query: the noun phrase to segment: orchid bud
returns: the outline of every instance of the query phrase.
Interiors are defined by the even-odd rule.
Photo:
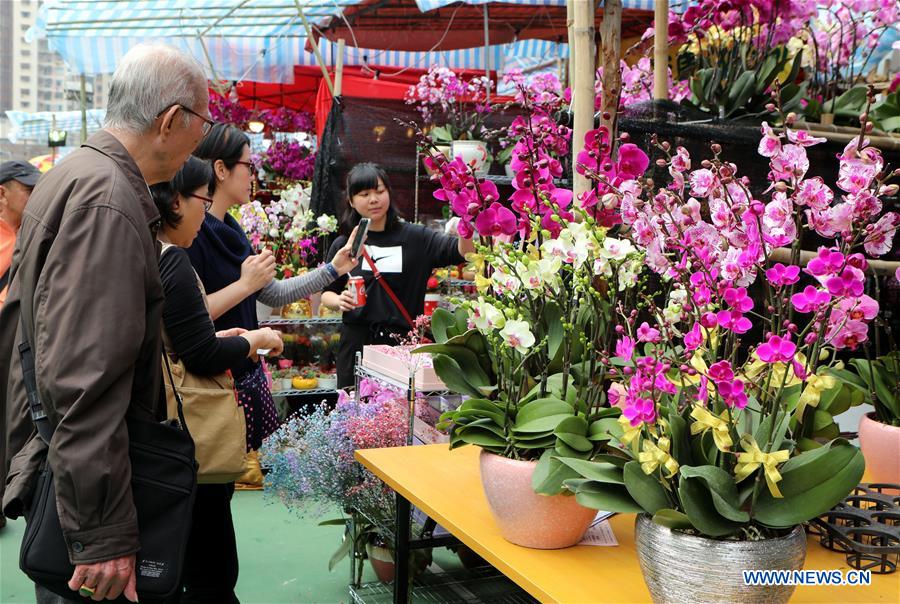
[[[792,125],[796,122],[797,118],[797,114],[794,112],[789,112],[785,118],[785,123],[788,125]]]
[[[667,160],[663,159],[658,159],[657,158],[656,163],[657,166],[662,168],[666,167],[667,163]]]
[[[784,193],[788,191],[788,187],[786,183],[782,181],[778,181],[774,186],[773,188],[778,192]]]
[[[814,344],[817,339],[817,333],[813,332],[809,332],[806,336],[805,335],[804,342],[806,345],[810,345]]]
[[[624,327],[621,325],[616,325],[615,327],[615,331],[617,334],[621,334],[624,333]]]
[[[623,373],[626,375],[632,375],[634,371],[632,367],[628,366],[627,366],[623,368]]]
[[[777,109],[776,108],[775,104],[770,102],[765,105],[765,110],[769,112],[773,112]]]
[[[721,151],[722,150],[721,145],[717,143],[713,143],[711,146],[711,149],[714,154],[718,155]]]
[[[712,167],[712,163],[709,160],[706,159],[702,160],[701,165],[702,167],[708,169]]]
[[[865,131],[866,133],[870,133],[872,132],[874,128],[874,124],[871,122],[866,122],[865,127]]]
[[[671,147],[671,145],[668,141],[664,141],[661,145],[662,149],[666,151],[669,151]]]
[[[623,132],[620,136],[619,138],[621,142],[628,142],[630,139],[630,134],[626,132]]]
[[[761,202],[756,200],[751,203],[750,208],[753,213],[757,216],[762,216],[765,212],[765,205]]]
[[[897,194],[899,188],[900,190],[900,185],[894,184],[890,184],[892,185],[887,185],[882,187],[880,191],[880,195],[887,196],[893,196]]]
[[[859,117],[859,120],[861,124],[863,124],[867,122],[869,117],[867,112],[863,112]]]
[[[613,367],[609,369],[609,374],[612,375],[616,375],[618,374],[618,370],[614,367]]]

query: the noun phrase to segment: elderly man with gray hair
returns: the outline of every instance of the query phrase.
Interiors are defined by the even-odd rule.
[[[24,213],[12,265],[9,296],[0,316],[0,408],[7,422],[4,445],[11,458],[2,509],[6,517],[17,518],[28,505],[41,464],[46,459],[52,470],[62,533],[75,571],[69,583],[72,601],[36,587],[38,603],[80,601],[79,590],[96,600],[125,598],[136,602],[135,554],[140,548],[137,519],[132,494],[126,416],[158,421],[165,418],[165,402],[161,399],[160,328],[164,297],[159,275],[157,231],[161,219],[147,186],[172,179],[209,128],[207,80],[199,63],[176,49],[158,44],[134,47],[121,60],[111,80],[105,126],[40,180]],[[25,396],[18,347],[23,340],[20,319],[30,337],[36,363],[37,387],[54,431],[49,447],[36,435]]]

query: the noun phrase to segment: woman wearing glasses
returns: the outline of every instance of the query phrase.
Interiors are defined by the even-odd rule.
[[[194,157],[190,157],[172,181],[151,186],[151,194],[163,221],[157,236],[163,246],[159,262],[160,275],[165,295],[163,318],[166,353],[181,360],[189,371],[198,375],[217,375],[240,365],[242,361],[256,358],[257,349],[269,349],[276,355],[283,349],[280,333],[268,328],[252,330],[234,329],[217,333],[208,312],[203,289],[184,249],[190,246],[201,228],[207,206],[211,204],[207,191],[212,170],[208,163]],[[233,592],[238,572],[236,544],[230,504],[235,484],[198,484],[183,575],[184,592],[179,602],[237,602]]]
[[[248,137],[236,127],[216,123],[193,154],[210,162],[213,172],[209,187],[212,203],[197,238],[188,251],[192,264],[210,295],[210,311],[218,330],[236,328],[257,329],[256,301],[275,307],[295,302],[321,290],[357,265],[357,261],[351,257],[349,243],[325,266],[300,276],[279,281],[274,279],[274,258],[269,250],[255,256],[245,234],[235,219],[227,213],[229,207],[250,202],[253,174]],[[246,411],[248,444],[251,450],[258,449],[263,439],[277,428],[277,418],[275,408],[262,367],[259,363],[248,360],[233,372],[240,400]],[[265,267],[268,277],[263,287],[244,279],[244,273],[258,266]]]

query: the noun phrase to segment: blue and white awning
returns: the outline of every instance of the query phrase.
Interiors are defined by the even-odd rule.
[[[510,4],[530,6],[547,6],[562,7],[566,6],[566,0],[416,0],[416,4],[422,12],[426,12],[454,4],[460,3],[472,5],[483,5],[498,2],[505,4]],[[654,0],[622,0],[622,7],[625,9],[633,9],[650,11],[654,10]]]
[[[68,141],[76,140],[80,136],[82,125],[82,115],[80,111],[51,112],[39,112],[33,113],[17,111],[5,111],[12,127],[8,137],[11,143],[28,142],[46,143],[55,118],[55,130],[64,130],[68,132]],[[87,131],[89,135],[101,128],[105,115],[105,109],[91,109],[86,112],[87,126]]]
[[[293,82],[293,66],[317,66],[315,55],[306,50],[306,32],[294,3],[288,0],[196,0],[189,3],[178,0],[48,0],[41,7],[37,23],[26,35],[26,39],[46,38],[50,49],[60,54],[71,70],[80,74],[105,74],[114,71],[118,61],[132,46],[150,41],[173,45],[194,56],[206,68],[209,79],[288,83]],[[343,65],[354,66],[363,65],[377,69],[427,68],[434,64],[460,69],[483,70],[489,65],[495,69],[503,65],[503,56],[529,56],[563,52],[557,43],[529,40],[512,44],[437,52],[408,52],[364,49],[346,46]],[[299,0],[308,20],[313,24],[340,13],[346,7],[358,4],[361,0]],[[337,45],[321,38],[321,50],[326,64],[336,65]]]

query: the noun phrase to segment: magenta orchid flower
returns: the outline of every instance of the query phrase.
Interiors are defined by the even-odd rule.
[[[795,265],[786,266],[777,262],[774,266],[765,271],[766,277],[770,283],[777,288],[794,284],[799,280],[800,267]]]
[[[694,324],[691,330],[684,335],[684,343],[687,351],[694,351],[703,343],[703,336],[701,330],[701,325],[699,322]]]
[[[624,408],[622,413],[629,421],[632,427],[637,427],[645,423],[649,424],[654,422],[656,415],[656,409],[655,404],[650,398],[637,398]]]
[[[636,333],[638,341],[643,342],[658,343],[661,339],[661,335],[658,329],[650,327],[646,321],[639,326]]]
[[[830,277],[825,281],[825,285],[831,295],[836,297],[841,296],[847,296],[855,298],[861,296],[864,290],[864,275],[860,270],[850,266],[846,266],[839,276],[834,276]]]
[[[796,352],[796,344],[786,337],[784,338],[773,334],[768,340],[757,348],[756,353],[760,360],[767,363],[786,362],[790,362],[793,358]]]
[[[737,334],[741,334],[745,333],[751,329],[752,325],[751,321],[745,317],[739,310],[720,310],[716,315],[718,325],[725,329],[732,331]]]
[[[825,337],[826,342],[832,344],[838,349],[848,348],[854,351],[858,345],[868,339],[868,326],[861,321],[849,319],[851,320],[841,320],[834,322]]]
[[[838,273],[845,264],[845,257],[841,252],[828,248],[820,247],[816,257],[809,261],[806,271],[810,274],[817,277]]]
[[[515,214],[498,202],[494,202],[491,206],[482,211],[475,220],[475,226],[480,236],[484,237],[488,236],[495,237],[502,235],[512,235],[516,233],[518,228]]]
[[[734,373],[730,362],[726,360],[722,360],[712,364],[709,368],[708,372],[708,376],[715,381],[726,381],[734,379]]]
[[[805,286],[803,291],[793,295],[791,299],[792,304],[797,312],[804,313],[808,313],[813,312],[827,305],[831,300],[831,296],[828,292],[819,290],[813,286]]]
[[[737,310],[743,313],[750,311],[754,305],[752,299],[748,297],[746,288],[742,287],[736,288],[731,287],[725,290],[724,297],[725,302],[733,309]]]
[[[616,356],[629,361],[633,355],[635,345],[635,341],[628,336],[624,336],[618,340],[615,347],[615,352]]]

